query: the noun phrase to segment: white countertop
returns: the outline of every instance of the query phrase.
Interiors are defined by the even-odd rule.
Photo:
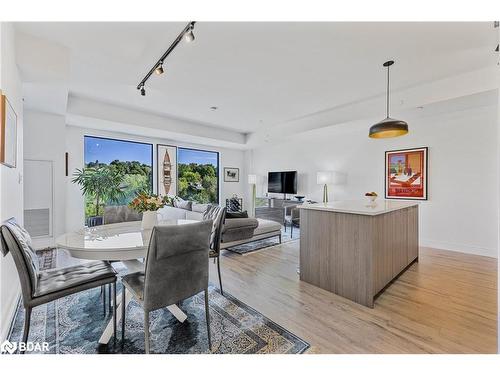
[[[379,199],[372,203],[367,199],[363,200],[341,201],[335,201],[326,203],[304,204],[297,207],[301,209],[305,209],[327,211],[356,214],[373,216],[418,205],[418,202],[398,201]]]

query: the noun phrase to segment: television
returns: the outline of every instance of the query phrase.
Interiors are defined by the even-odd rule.
[[[297,194],[297,171],[284,171],[280,172],[268,172],[268,193]]]

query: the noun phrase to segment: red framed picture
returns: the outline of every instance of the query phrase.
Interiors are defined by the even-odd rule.
[[[427,171],[428,167],[428,147],[388,151],[385,152],[385,199],[428,200],[428,175]]]

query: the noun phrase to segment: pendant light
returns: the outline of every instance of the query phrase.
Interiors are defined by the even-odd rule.
[[[383,66],[387,68],[387,84],[386,113],[386,118],[383,120],[370,127],[369,134],[369,138],[389,138],[396,137],[404,135],[408,133],[408,125],[405,121],[401,120],[394,119],[389,117],[389,82],[390,84],[389,75],[389,67],[395,63],[391,60],[384,63]]]

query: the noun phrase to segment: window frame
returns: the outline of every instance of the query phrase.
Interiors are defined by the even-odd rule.
[[[179,165],[179,151],[182,150],[200,151],[203,152],[215,153],[217,156],[217,164],[216,168],[217,176],[217,202],[213,202],[219,205],[221,200],[220,195],[220,152],[218,151],[202,149],[195,148],[189,147],[185,147],[177,146],[177,165]],[[179,168],[177,168],[177,179],[179,179]]]

